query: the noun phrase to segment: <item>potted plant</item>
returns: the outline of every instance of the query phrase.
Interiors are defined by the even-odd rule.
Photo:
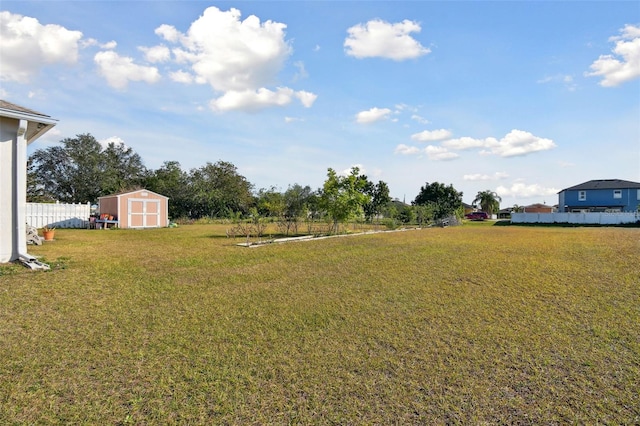
[[[43,232],[44,240],[47,241],[52,241],[54,238],[55,231],[55,227],[49,227],[48,225],[43,227]]]

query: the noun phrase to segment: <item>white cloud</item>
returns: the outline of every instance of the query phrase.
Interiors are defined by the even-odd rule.
[[[426,130],[422,132],[411,135],[411,139],[416,141],[423,142],[429,142],[442,140],[450,138],[452,134],[449,130],[443,129],[439,129],[431,131]]]
[[[479,149],[480,155],[494,155],[505,157],[522,156],[530,153],[552,149],[557,146],[552,140],[535,136],[531,133],[515,129],[499,140],[493,137],[489,137],[482,139],[467,137],[448,139],[452,135],[451,131],[444,129],[425,131],[411,135],[411,140],[419,142],[428,142],[443,141],[438,145],[430,145],[423,149],[403,144],[398,145],[395,150],[395,154],[412,155],[420,155],[424,153],[432,160],[450,160],[460,157],[455,151],[461,151],[473,149]],[[507,178],[507,173],[497,173],[493,175],[469,174],[464,176],[464,180],[495,180]]]
[[[178,82],[180,83],[189,84],[193,83],[194,79],[193,75],[189,73],[182,70],[179,70],[175,72],[171,72],[169,75],[172,81]]]
[[[488,138],[491,142],[488,146],[493,154],[503,157],[509,157],[526,155],[530,153],[548,150],[555,148],[556,144],[551,139],[541,138],[534,135],[528,132],[515,129],[497,142],[497,144],[493,143],[494,138]]]
[[[112,136],[105,139],[101,140],[98,141],[104,150],[105,149],[106,149],[110,143],[112,143],[117,146],[121,145],[126,149],[128,148],[123,139],[117,136]]]
[[[121,57],[116,52],[110,51],[103,51],[98,53],[94,56],[94,60],[98,67],[100,74],[105,77],[109,85],[117,89],[125,89],[130,81],[143,81],[149,83],[154,83],[160,80],[160,75],[157,68],[153,67],[138,65],[133,63],[133,59],[129,57]]]
[[[610,37],[610,41],[615,41],[623,39],[634,39],[640,37],[640,26],[636,26],[628,24],[621,30],[622,34],[621,36],[614,36]]]
[[[190,27],[186,34],[181,33],[173,27],[165,24],[156,29],[156,33],[170,43],[179,43],[180,47],[174,49],[174,54],[181,60],[190,64],[193,72],[218,91],[237,91],[254,90],[275,82],[277,74],[291,53],[291,48],[285,40],[285,24],[270,21],[260,22],[259,18],[252,15],[241,21],[239,10],[233,8],[226,12],[210,6]]]
[[[363,25],[359,24],[347,29],[348,35],[344,43],[346,54],[357,58],[376,57],[388,58],[399,61],[418,57],[429,53],[430,49],[424,47],[409,34],[422,31],[420,25],[413,21],[405,20],[399,23],[392,24],[379,20],[372,20]]]
[[[565,75],[562,80],[567,90],[571,91],[575,91],[577,87],[577,85],[574,81],[574,80],[573,76],[569,75]]]
[[[376,168],[372,170],[367,170],[363,164],[353,164],[347,169],[337,172],[338,175],[343,176],[347,176],[351,175],[352,169],[356,167],[359,169],[359,175],[367,175],[368,179],[381,177],[383,174],[382,170]]]
[[[228,91],[218,98],[211,100],[210,105],[211,109],[217,112],[221,112],[235,110],[239,110],[249,112],[254,112],[268,107],[288,105],[294,97],[300,99],[302,103],[311,105],[315,99],[314,95],[307,92],[295,92],[289,88],[283,87],[273,91],[265,88],[261,88],[257,90]]]
[[[33,75],[46,65],[55,63],[72,64],[76,63],[78,59],[79,42],[82,36],[82,32],[69,30],[61,26],[52,24],[42,25],[37,19],[3,11],[0,14],[0,34],[2,34],[2,65],[0,69],[0,80],[13,81],[20,83],[28,83]]]
[[[444,141],[442,145],[449,148],[457,150],[465,150],[477,148],[484,148],[494,146],[498,143],[495,138],[477,139],[469,137],[460,137],[462,138],[451,139]]]
[[[430,160],[439,161],[443,161],[452,160],[460,156],[456,153],[452,152],[445,148],[441,146],[436,146],[430,145],[422,149],[414,146],[410,146],[403,144],[399,144],[396,148],[394,152],[395,154],[408,155],[416,155],[421,156],[425,153]]]
[[[509,175],[505,172],[497,172],[491,175],[483,174],[467,174],[463,176],[463,180],[472,181],[492,181],[506,179]]]
[[[482,153],[488,153],[504,157],[523,156],[535,152],[549,150],[555,148],[556,144],[550,139],[542,138],[535,136],[528,132],[515,129],[499,140],[492,137],[482,139],[477,139],[469,137],[465,137],[447,140],[442,143],[442,146],[457,150],[464,150],[478,148],[484,148],[488,150]]]
[[[307,78],[309,75],[305,68],[304,64],[305,63],[301,61],[297,61],[292,65],[298,70],[294,76],[292,80],[296,81]]]
[[[577,85],[574,80],[573,76],[569,75],[557,74],[558,75],[548,76],[538,80],[537,83],[541,84],[554,83],[562,83],[568,91],[576,91]]]
[[[87,38],[89,39],[84,39],[80,40],[79,44],[83,49],[86,48],[94,46],[98,46],[102,49],[108,50],[112,50],[116,48],[117,46],[117,42],[113,40],[105,43],[101,43],[97,40],[93,38]]]
[[[414,146],[410,146],[403,144],[399,144],[396,148],[394,152],[397,154],[408,155],[416,155],[422,152],[423,151],[419,148]]]
[[[374,107],[369,110],[360,112],[356,114],[356,122],[362,124],[367,124],[375,122],[386,119],[390,115],[392,111],[387,108],[382,108],[382,109]]]
[[[411,119],[418,122],[422,124],[429,124],[429,120],[426,119],[416,114],[415,114],[411,116]]]
[[[145,58],[148,62],[153,63],[167,62],[170,58],[170,52],[169,48],[164,45],[158,45],[151,47],[139,47],[139,49],[145,53]]]
[[[452,152],[445,148],[440,146],[436,146],[428,145],[424,150],[430,160],[443,161],[452,160],[459,157],[459,155],[453,152]]]
[[[100,45],[101,48],[108,50],[112,50],[116,48],[117,46],[117,42],[113,40],[111,41]]]
[[[172,80],[187,84],[209,84],[220,96],[211,100],[209,104],[212,109],[219,112],[232,110],[255,111],[269,107],[288,105],[295,97],[306,107],[311,107],[318,96],[308,91],[295,91],[287,87],[267,88],[278,82],[277,77],[292,52],[290,45],[285,39],[286,24],[270,21],[261,22],[254,14],[241,21],[241,12],[233,7],[226,12],[214,7],[209,7],[190,26],[185,34],[170,25],[164,24],[155,29],[155,33],[166,41],[177,46],[171,49],[175,62],[189,68],[169,73]],[[293,65],[298,69],[294,79],[306,78],[307,73],[302,62],[297,62]]]
[[[162,24],[154,31],[156,35],[161,37],[170,42],[175,43],[179,41],[182,36],[180,32],[174,27],[170,25],[166,24]]]
[[[498,186],[495,192],[502,197],[527,198],[555,195],[560,191],[556,188],[549,188],[536,184],[530,184],[528,185],[522,182],[515,182],[508,188],[504,186]]]
[[[87,38],[79,41],[79,44],[81,48],[85,48],[98,45],[99,43],[96,39],[92,38]]]
[[[359,175],[361,175],[366,174],[366,170],[364,166],[361,164],[353,164],[352,166],[347,169],[345,169],[338,173],[339,175],[344,176],[348,176],[350,175],[353,168],[357,167],[359,170]]]
[[[590,65],[591,72],[586,72],[584,76],[601,76],[602,80],[598,83],[604,87],[614,87],[631,80],[640,77],[640,26],[626,25],[621,31],[621,36],[610,37],[610,41],[615,41],[615,46],[612,50],[613,54],[607,55],[602,55]]]
[[[309,108],[311,107],[317,98],[317,95],[310,92],[304,91],[299,91],[295,93],[296,98],[300,100],[304,107]]]

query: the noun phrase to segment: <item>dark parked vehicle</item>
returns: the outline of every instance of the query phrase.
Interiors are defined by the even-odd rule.
[[[472,220],[476,220],[481,221],[489,218],[488,214],[486,212],[480,211],[475,211],[477,212],[472,212],[465,215],[466,218]]]

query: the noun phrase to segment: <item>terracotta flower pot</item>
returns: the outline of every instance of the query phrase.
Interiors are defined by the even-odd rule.
[[[47,241],[51,241],[54,239],[54,235],[55,231],[53,230],[49,230],[47,231],[43,231],[44,240]]]

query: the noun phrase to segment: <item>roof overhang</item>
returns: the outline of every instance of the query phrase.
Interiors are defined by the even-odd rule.
[[[52,119],[51,117],[39,114],[32,113],[25,111],[17,111],[13,109],[0,107],[0,116],[2,116],[19,120],[27,120],[27,126],[23,135],[29,145],[52,128],[58,123],[58,120]]]

